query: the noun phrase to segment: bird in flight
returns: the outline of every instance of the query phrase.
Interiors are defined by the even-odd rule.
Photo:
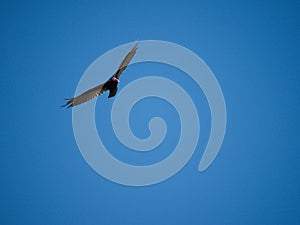
[[[97,96],[100,95],[109,90],[109,93],[108,98],[110,98],[116,95],[118,88],[119,78],[122,73],[126,68],[134,56],[136,52],[138,43],[137,44],[136,42],[130,51],[125,57],[121,63],[117,70],[112,77],[110,77],[107,81],[96,86],[77,96],[73,98],[65,99],[68,101],[63,105],[60,107],[66,107],[68,108],[76,106],[88,101]]]

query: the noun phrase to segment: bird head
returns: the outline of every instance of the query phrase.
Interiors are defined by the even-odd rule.
[[[119,79],[118,80],[115,76],[114,78],[113,76],[112,81],[116,82],[120,82]]]

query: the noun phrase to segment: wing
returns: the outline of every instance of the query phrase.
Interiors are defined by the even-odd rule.
[[[126,68],[134,56],[136,52],[137,48],[138,42],[136,42],[129,53],[127,54],[121,63],[117,71],[113,76],[114,78],[115,76],[118,80],[119,78],[122,73]]]
[[[68,99],[65,100],[68,100],[65,104],[60,107],[66,107],[68,108],[76,106],[88,101],[97,96],[102,94],[106,91],[109,90],[103,86],[106,83],[102,83],[90,89],[76,97]]]

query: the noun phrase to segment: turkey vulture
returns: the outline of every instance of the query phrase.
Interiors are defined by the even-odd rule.
[[[105,82],[100,84],[73,98],[67,99],[66,98],[67,102],[61,107],[66,107],[68,108],[76,106],[88,101],[97,96],[102,94],[109,89],[109,93],[108,98],[110,98],[116,95],[118,89],[117,86],[119,82],[119,78],[122,73],[126,68],[134,56],[136,52],[138,43],[135,43],[131,50],[130,51],[123,60],[117,70],[111,78],[110,78]]]

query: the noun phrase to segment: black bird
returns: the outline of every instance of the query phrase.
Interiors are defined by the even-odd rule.
[[[118,88],[119,78],[122,73],[126,68],[134,56],[136,52],[138,43],[135,43],[133,47],[129,53],[126,56],[121,63],[114,75],[105,82],[100,84],[73,98],[65,99],[68,101],[61,107],[66,107],[68,108],[76,106],[88,101],[97,96],[102,94],[108,90],[109,90],[109,93],[108,98],[110,98],[116,95]]]

